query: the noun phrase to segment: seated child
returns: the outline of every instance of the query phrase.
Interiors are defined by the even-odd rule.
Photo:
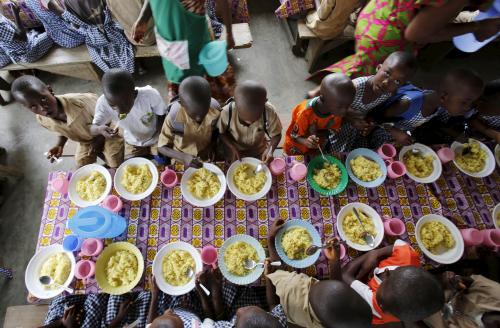
[[[205,161],[213,158],[217,126],[220,114],[220,106],[218,102],[211,97],[210,85],[204,78],[193,76],[183,80],[179,88],[179,100],[171,102],[169,112],[163,124],[158,143],[158,152],[167,157],[176,159],[184,163],[186,167],[190,166],[201,167],[200,159]]]
[[[47,157],[51,162],[62,156],[65,144],[69,139],[79,144],[75,154],[75,159],[78,167],[96,162],[97,156],[101,157],[110,168],[117,168],[123,162],[123,139],[117,136],[106,140],[101,136],[92,136],[90,129],[94,115],[97,96],[91,93],[69,94],[55,96],[50,86],[33,76],[25,75],[12,82],[11,91],[13,98],[36,115],[36,119],[43,127],[59,135],[59,139],[57,145],[49,150]]]
[[[33,62],[44,56],[49,51],[53,45],[52,39],[48,36],[46,32],[42,33],[32,30],[28,32],[26,31],[21,22],[19,15],[19,7],[16,5],[11,3],[14,12],[15,24],[4,16],[0,14],[0,68],[12,63],[25,62]]]
[[[330,240],[326,242],[331,246],[326,249],[325,254],[328,260],[330,268],[330,280],[319,281],[302,273],[290,272],[279,270],[273,273],[266,274],[266,285],[275,287],[276,294],[289,322],[302,327],[314,328],[327,327],[325,328],[371,327],[371,310],[367,303],[347,284],[343,281],[341,272],[339,255],[340,251],[338,240]],[[268,249],[272,261],[279,259],[275,246],[275,238],[285,221],[280,219],[275,221],[268,237]]]
[[[498,144],[500,144],[500,79],[490,82],[485,86],[485,90],[478,102],[477,107],[478,114],[472,118],[470,122],[471,127],[477,132],[494,141]]]
[[[166,114],[167,108],[159,92],[150,86],[136,87],[132,75],[126,71],[119,69],[111,69],[104,74],[102,79],[103,93],[97,101],[94,118],[92,124],[91,131],[93,135],[101,135],[108,139],[118,134],[118,128],[122,129],[125,142],[125,159],[136,157],[150,157],[157,154],[156,148],[159,136],[160,127]]]
[[[320,96],[302,102],[295,107],[292,112],[292,120],[286,132],[284,146],[284,152],[288,155],[304,155],[317,152],[318,147],[324,147],[329,130],[338,130],[342,123],[344,117],[355,96],[356,90],[350,78],[340,73],[335,73],[326,76],[323,80],[320,87]]]
[[[138,319],[138,327],[145,327],[147,318],[146,316],[150,305],[152,292],[147,291],[142,291],[138,292],[131,292],[120,295],[109,295],[109,296],[105,310],[105,314],[100,327],[116,328],[121,327],[125,327],[137,321]],[[151,277],[149,277],[149,282],[151,283]]]
[[[254,81],[245,81],[236,86],[234,101],[229,101],[222,111],[218,126],[221,139],[226,147],[232,155],[232,161],[238,160],[242,157],[253,157],[262,159],[265,162],[269,162],[272,158],[272,154],[279,144],[281,139],[282,127],[280,120],[273,105],[267,101],[267,92],[263,85]]]
[[[415,73],[417,65],[415,57],[409,53],[400,51],[396,51],[387,57],[383,63],[377,67],[377,71],[375,75],[357,78],[352,81],[356,89],[356,94],[353,102],[338,133],[332,132],[330,136],[329,150],[335,152],[348,152],[355,148],[364,147],[368,147],[368,141],[366,137],[372,130],[374,126],[372,119],[367,116],[373,109],[382,104],[394,95],[400,86],[405,85]]]
[[[351,261],[343,270],[343,278],[372,307],[374,325],[403,321],[414,322],[421,320],[440,310],[444,304],[444,293],[438,281],[429,273],[420,267],[419,255],[412,249],[410,245],[398,239],[393,246],[388,246],[371,251]],[[366,278],[367,274],[373,270],[373,276],[366,284],[359,280]]]

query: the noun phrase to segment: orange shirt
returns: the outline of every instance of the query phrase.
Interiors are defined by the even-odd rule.
[[[284,152],[288,155],[298,155],[312,153],[310,152],[314,151],[297,142],[295,138],[300,137],[306,138],[313,134],[316,135],[320,131],[324,131],[332,129],[336,130],[339,129],[342,123],[342,118],[334,115],[323,116],[316,111],[315,108],[318,98],[314,98],[309,100],[304,100],[295,107],[292,113],[292,120],[286,132],[284,144]],[[324,138],[320,140],[320,144],[324,144]]]

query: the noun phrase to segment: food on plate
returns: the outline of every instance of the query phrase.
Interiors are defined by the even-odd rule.
[[[65,253],[61,252],[52,255],[43,263],[39,274],[40,277],[45,276],[51,277],[54,283],[49,285],[43,286],[47,289],[55,289],[60,288],[60,285],[64,285],[69,276],[71,269],[71,263],[69,257]]]
[[[370,160],[365,157],[360,155],[355,157],[355,158],[350,160],[350,164],[352,172],[356,177],[362,181],[367,182],[373,181],[382,176],[382,172],[379,164],[372,160]]]
[[[499,212],[496,217],[496,225],[499,226],[500,226],[500,212]]]
[[[483,170],[486,164],[487,154],[481,147],[479,143],[475,142],[471,142],[463,144],[463,148],[459,148],[455,155],[455,160],[458,166],[459,166],[464,170],[468,172],[475,173],[479,172]]]
[[[113,255],[109,258],[106,268],[106,275],[108,283],[113,287],[117,287],[129,285],[137,277],[138,271],[138,262],[137,258],[134,254],[127,250],[119,250]]]
[[[431,155],[424,155],[420,153],[414,153],[410,150],[405,153],[403,157],[403,161],[405,165],[408,172],[418,178],[423,178],[427,177],[432,174],[433,170],[433,165],[434,157]]]
[[[264,186],[267,180],[265,172],[261,171],[256,174],[254,173],[256,168],[254,165],[247,163],[242,163],[236,167],[234,172],[233,181],[238,190],[244,194],[251,195],[259,192]]]
[[[253,247],[247,243],[239,241],[228,246],[224,254],[224,261],[228,271],[232,274],[239,276],[245,276],[249,274],[252,270],[246,269],[244,265],[246,260],[250,259],[258,262],[259,260],[257,253],[254,247]]]
[[[374,223],[371,217],[362,212],[363,211],[358,210],[358,214],[363,226],[361,226],[354,213],[350,212],[345,216],[342,223],[342,227],[345,234],[347,238],[352,242],[357,244],[366,245],[363,235],[365,231],[375,237],[377,234]]]
[[[443,248],[447,250],[453,248],[455,245],[455,241],[451,233],[446,226],[442,223],[438,221],[428,221],[421,226],[420,233],[420,238],[425,248],[429,250],[432,254],[439,254]]]
[[[122,186],[130,193],[135,194],[139,194],[144,192],[148,189],[152,182],[152,174],[147,164],[143,164],[141,165],[125,165],[124,172],[121,181]]]
[[[285,253],[287,257],[293,260],[299,260],[303,259],[307,257],[306,252],[307,248],[312,245],[312,239],[307,229],[300,227],[296,227],[287,230],[283,235],[281,240],[281,244]]]
[[[192,174],[187,182],[188,186],[188,190],[198,199],[208,199],[214,197],[219,191],[221,186],[220,181],[214,173],[209,170],[205,168],[198,169]]]
[[[337,165],[330,163],[324,162],[322,169],[314,169],[313,179],[321,188],[326,189],[333,189],[339,184],[341,176],[341,172]]]
[[[86,201],[92,201],[96,200],[102,196],[105,191],[106,187],[106,181],[105,177],[101,173],[97,171],[93,171],[89,176],[86,176],[78,180],[76,187],[76,192],[80,198]]]
[[[163,266],[163,277],[167,283],[173,286],[182,286],[188,283],[193,277],[188,278],[187,274],[190,269],[195,270],[195,263],[193,258],[190,253],[184,250],[173,250],[166,255],[163,259],[162,268]]]

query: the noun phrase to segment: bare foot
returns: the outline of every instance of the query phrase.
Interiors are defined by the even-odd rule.
[[[307,99],[310,99],[316,97],[320,95],[320,86],[319,86],[315,88],[314,89],[309,91],[306,95]]]

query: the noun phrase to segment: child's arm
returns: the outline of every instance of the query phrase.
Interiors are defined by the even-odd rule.
[[[211,280],[208,273],[207,268],[205,268],[202,272],[198,274],[195,281],[195,285],[198,296],[201,302],[203,313],[203,318],[209,318],[215,320],[214,310],[209,298],[201,287],[200,284],[206,285]]]
[[[234,138],[230,135],[227,133],[221,133],[220,136],[220,138],[224,144],[230,151],[232,153],[233,159],[233,160],[237,160],[239,161],[241,160],[239,152],[235,144]]]
[[[212,277],[212,281],[211,290],[214,312],[215,316],[215,320],[220,320],[224,318],[226,314],[226,309],[223,301],[222,292],[222,283],[223,279],[222,274],[219,268],[211,269]]]
[[[57,144],[47,152],[47,159],[51,160],[50,161],[50,162],[54,162],[57,158],[61,157],[63,153],[64,147],[68,139],[67,138],[63,136],[59,136]]]
[[[271,261],[279,261],[280,259],[275,247],[275,238],[277,234],[282,227],[285,222],[284,220],[280,219],[279,219],[274,222],[272,228],[271,226],[270,232],[268,236],[268,241],[267,243],[269,254]]]
[[[275,151],[279,144],[281,140],[282,136],[281,134],[275,136],[270,140],[268,148],[266,148],[266,150],[262,156],[262,160],[264,163],[268,163],[272,160],[274,151]]]
[[[50,0],[48,3],[48,9],[58,16],[62,16],[63,12],[64,14],[64,9],[58,4],[56,0]]]
[[[367,276],[369,272],[373,271],[378,265],[380,261],[388,257],[392,254],[393,246],[391,245],[379,249],[373,250],[355,259],[346,265],[342,273],[343,280],[349,285],[355,280],[362,279]]]
[[[276,289],[272,282],[267,276],[275,271],[274,267],[270,265],[271,261],[269,258],[265,260],[264,269],[264,275],[266,283],[266,298],[268,306],[269,306],[268,311],[270,311],[280,304],[280,300],[278,295],[276,293]]]
[[[109,327],[110,328],[115,328],[121,327],[121,324],[123,320],[126,316],[131,305],[132,305],[132,301],[130,300],[124,300],[124,301],[120,303],[119,309],[117,314],[115,318],[110,322]]]
[[[27,40],[27,36],[26,31],[22,23],[19,15],[20,11],[19,7],[16,3],[12,2],[10,4],[13,11],[15,24],[16,26],[16,34],[15,36],[18,40],[25,41]]]
[[[158,301],[160,294],[159,288],[158,287],[156,283],[155,277],[151,274],[149,277],[149,279],[151,287],[151,301],[148,312],[147,317],[147,319],[146,323],[148,324],[153,322],[156,318],[158,316],[157,311],[158,305]]]
[[[140,42],[143,40],[147,30],[148,22],[152,17],[152,13],[151,8],[149,2],[149,0],[145,0],[142,8],[138,18],[137,20],[132,27],[131,36],[136,42]]]
[[[106,138],[111,138],[117,134],[118,133],[118,129],[113,128],[106,125],[97,125],[91,124],[90,129],[91,135],[96,136],[102,136]]]
[[[330,280],[337,280],[342,281],[342,273],[340,263],[340,241],[336,238],[331,238],[325,243],[329,246],[324,251],[325,256],[328,260],[329,266]]]
[[[234,48],[235,44],[233,36],[232,27],[232,15],[230,7],[227,0],[217,0],[216,5],[220,10],[222,14],[223,23],[224,23],[226,29],[227,47],[228,50]]]
[[[469,122],[472,128],[493,140],[498,144],[500,144],[500,131],[498,131],[490,127],[482,122],[480,118],[476,117],[473,117]]]
[[[158,152],[165,157],[174,158],[184,163],[185,168],[189,167],[200,168],[203,166],[203,163],[198,157],[178,151],[166,146],[165,146],[158,148]]]

